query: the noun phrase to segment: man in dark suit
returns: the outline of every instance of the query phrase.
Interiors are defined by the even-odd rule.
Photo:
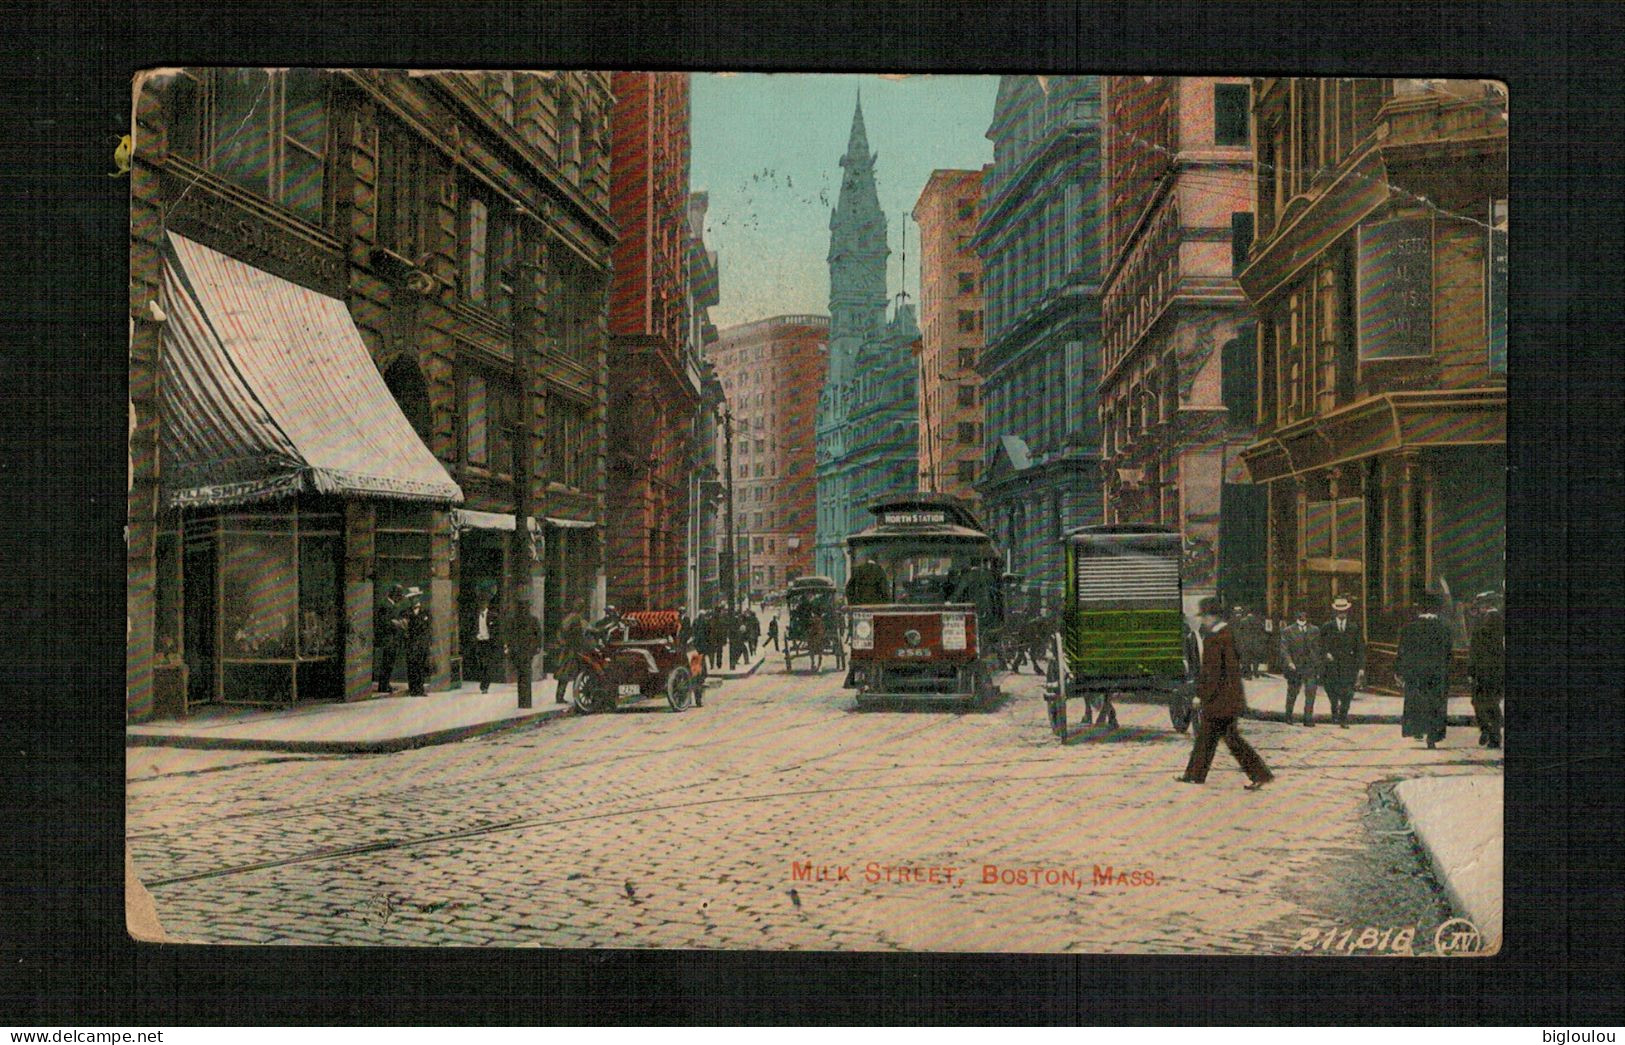
[[[1196,700],[1201,709],[1201,724],[1184,774],[1176,779],[1182,782],[1200,784],[1205,782],[1218,743],[1222,739],[1249,778],[1248,790],[1258,790],[1275,778],[1261,758],[1240,734],[1235,722],[1246,709],[1239,656],[1233,635],[1227,625],[1223,603],[1215,597],[1208,597],[1200,603],[1199,613],[1205,632],[1200,670],[1198,674]]]
[[[1305,696],[1303,725],[1314,726],[1313,712],[1324,655],[1321,648],[1319,629],[1308,622],[1307,612],[1300,604],[1293,622],[1282,630],[1279,642],[1283,669],[1288,685],[1285,706],[1286,719],[1290,722],[1301,685]]]
[[[384,694],[393,693],[391,681],[398,656],[405,637],[405,622],[402,612],[403,587],[399,584],[393,584],[375,609],[374,628],[374,678],[378,693]]]
[[[420,588],[412,587],[405,592],[404,598],[405,610],[403,614],[408,682],[407,696],[426,696],[426,679],[429,672],[431,625],[429,614],[423,603],[423,594]]]
[[[1451,634],[1448,626],[1440,617],[1438,611],[1443,601],[1432,591],[1424,593],[1418,616],[1401,630],[1393,673],[1403,683],[1402,736],[1425,738],[1431,750],[1446,734],[1448,672],[1451,654]]]
[[[1353,695],[1365,668],[1365,643],[1359,624],[1350,618],[1351,601],[1339,595],[1332,603],[1334,616],[1320,627],[1320,644],[1326,659],[1322,672],[1322,681],[1330,702],[1333,721],[1342,728],[1347,728],[1347,719]]]
[[[1486,592],[1478,597],[1479,608],[1469,641],[1469,668],[1473,682],[1472,704],[1480,731],[1479,745],[1494,749],[1501,746],[1502,724],[1501,703],[1504,685],[1504,625],[1497,594]]]
[[[500,630],[500,614],[494,604],[492,595],[488,593],[481,596],[480,607],[476,614],[473,627],[473,647],[476,671],[482,693],[488,692],[493,677],[498,670],[499,662],[504,645]]]

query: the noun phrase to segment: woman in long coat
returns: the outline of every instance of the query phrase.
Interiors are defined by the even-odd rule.
[[[1440,599],[1430,592],[1425,594],[1419,615],[1401,630],[1394,671],[1403,685],[1402,732],[1403,737],[1425,738],[1431,750],[1446,734],[1448,673],[1451,655],[1451,636],[1449,628],[1438,614]]]

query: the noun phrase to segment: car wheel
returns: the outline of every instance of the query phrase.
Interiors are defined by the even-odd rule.
[[[666,679],[665,686],[666,696],[673,711],[682,712],[694,704],[694,680],[687,668],[679,666],[671,670]]]
[[[587,671],[580,671],[575,674],[566,685],[567,699],[577,714],[587,715],[599,710],[599,700],[591,681],[592,677]]]

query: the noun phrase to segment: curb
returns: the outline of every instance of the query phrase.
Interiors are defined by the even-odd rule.
[[[1349,724],[1368,724],[1401,725],[1402,717],[1398,714],[1359,713],[1351,711],[1347,718]],[[1288,715],[1283,711],[1248,708],[1243,717],[1252,720],[1283,722],[1301,721],[1301,714]],[[1166,700],[1129,693],[1120,693],[1113,697],[1113,703],[1166,706]],[[1456,727],[1470,727],[1474,725],[1473,715],[1447,715],[1446,725]],[[1317,725],[1330,724],[1329,711],[1323,709],[1316,712]]]
[[[755,674],[767,658],[763,655],[759,657],[748,669],[741,671],[736,670],[707,672],[706,677],[710,679],[726,680],[746,678]]]
[[[156,746],[207,750],[253,750],[316,754],[375,754],[390,753],[443,744],[537,726],[569,714],[569,706],[556,706],[524,716],[444,729],[415,735],[364,741],[285,740],[247,737],[203,736],[187,734],[126,733],[126,747]]]

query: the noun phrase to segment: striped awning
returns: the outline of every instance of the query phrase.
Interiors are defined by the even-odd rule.
[[[244,505],[306,492],[448,504],[462,503],[462,492],[406,419],[379,373],[346,305],[170,232],[164,260],[165,323],[160,374],[162,475],[166,499],[173,507]]]

